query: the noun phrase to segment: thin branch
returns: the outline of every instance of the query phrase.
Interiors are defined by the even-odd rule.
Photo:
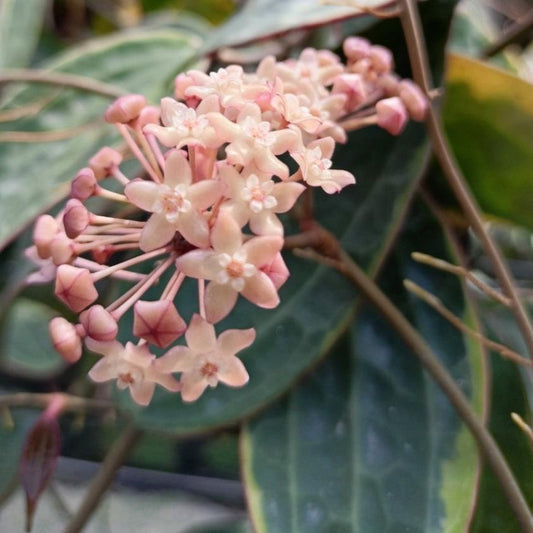
[[[469,189],[453,156],[446,140],[440,120],[434,107],[430,104],[427,120],[428,131],[435,154],[446,177],[457,199],[480,241],[486,254],[490,258],[503,291],[510,299],[512,303],[511,308],[526,344],[530,356],[533,361],[533,329],[524,306],[520,300],[512,277],[501,254],[490,235],[487,231],[478,206]],[[401,19],[415,80],[427,94],[432,90],[432,83],[427,59],[425,43],[418,11],[414,0],[400,0],[403,7]]]
[[[37,83],[74,88],[112,98],[117,98],[126,94],[126,91],[118,87],[98,81],[94,79],[82,76],[46,70],[32,69],[8,69],[0,71],[0,85],[15,82],[26,82]]]
[[[506,307],[510,307],[511,303],[510,299],[504,296],[499,292],[489,286],[478,278],[470,271],[464,267],[455,265],[443,260],[423,253],[413,252],[410,256],[417,262],[431,266],[434,268],[454,274],[461,277],[464,277],[488,296],[494,299]]]
[[[64,404],[64,411],[78,412],[116,410],[114,404],[109,401],[96,399],[92,399],[61,393],[38,393],[23,392],[11,394],[0,395],[0,409],[12,407],[26,407],[42,409],[46,409],[53,398],[58,396],[59,394],[63,396]]]
[[[93,480],[81,505],[71,521],[67,526],[64,533],[78,533],[82,530],[99,504],[102,497],[111,484],[117,471],[139,440],[142,435],[142,431],[132,426],[127,426],[119,438],[113,445],[106,456]]]
[[[414,294],[425,302],[458,329],[464,333],[473,337],[489,349],[496,351],[502,356],[516,363],[527,366],[532,366],[533,362],[529,359],[522,356],[516,352],[501,344],[487,338],[479,332],[467,326],[455,315],[444,306],[439,298],[424,289],[410,280],[404,280],[404,285],[406,289]]]
[[[533,30],[533,9],[530,9],[526,14],[521,17],[514,23],[510,27],[505,30],[497,41],[490,45],[483,51],[482,56],[484,58],[490,58],[505,49],[508,45],[519,42],[523,39],[527,39]]]
[[[514,412],[510,414],[512,419],[515,423],[527,436],[532,443],[533,443],[533,431],[531,427],[523,420],[521,416]]]
[[[102,124],[102,120],[97,120],[82,125],[62,130],[44,131],[10,131],[0,132],[0,142],[9,143],[9,142],[24,143],[49,142],[54,142],[71,138],[76,136]]]
[[[531,514],[526,501],[503,455],[492,437],[483,424],[478,418],[464,395],[448,372],[426,342],[392,302],[339,245],[338,250],[338,259],[322,256],[312,249],[294,250],[297,255],[308,258],[336,269],[347,277],[360,291],[369,302],[374,305],[419,359],[426,370],[445,394],[474,437],[480,452],[495,474],[517,517],[524,532],[533,533],[533,523]]]

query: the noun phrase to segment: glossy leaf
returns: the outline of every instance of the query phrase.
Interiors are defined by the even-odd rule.
[[[0,210],[3,216],[0,225],[0,248],[36,215],[64,196],[68,190],[68,182],[96,151],[102,145],[116,142],[117,136],[111,126],[103,122],[102,116],[111,99],[89,92],[46,86],[33,85],[21,91],[6,104],[10,109],[39,101],[46,107],[40,112],[12,123],[3,123],[0,128],[2,132],[16,131],[39,132],[52,131],[71,132],[66,139],[53,142],[17,143],[12,142],[0,144],[0,172],[2,187]],[[156,102],[161,96],[171,93],[173,77],[190,62],[201,42],[195,34],[164,30],[129,32],[122,35],[91,41],[60,56],[46,65],[51,69],[88,77],[113,85],[122,90],[145,94],[149,100]]]
[[[246,490],[253,523],[257,532],[291,531],[307,533],[329,531],[380,533],[403,531],[435,533],[466,531],[476,496],[479,460],[475,443],[443,394],[424,372],[416,356],[402,343],[397,334],[372,307],[366,305],[356,319],[347,337],[335,347],[334,353],[283,401],[250,422],[242,432],[242,452]],[[469,314],[458,281],[452,277],[412,263],[409,252],[419,250],[446,258],[446,247],[438,228],[426,216],[417,211],[411,218],[409,230],[400,240],[394,257],[383,274],[383,288],[431,345],[479,413],[482,409],[484,380],[483,358],[477,345],[468,341],[452,326],[403,289],[401,279],[408,277],[439,296],[454,312],[467,319]]]
[[[0,4],[0,68],[18,68],[28,66],[38,41],[47,3],[43,0],[2,0]]]
[[[24,298],[19,298],[11,305],[3,323],[0,339],[0,367],[13,374],[36,378],[45,378],[64,370],[66,364],[52,346],[48,335],[48,322],[59,313],[46,305]]]
[[[287,32],[291,30],[323,25],[362,14],[365,8],[374,9],[388,5],[390,2],[379,0],[365,0],[357,2],[357,8],[341,6],[325,5],[317,1],[301,0],[248,0],[236,14],[212,33],[203,48],[209,52],[213,51],[219,48],[244,44],[253,41],[273,37]]]
[[[449,58],[447,77],[447,95],[444,111],[444,121],[456,157],[483,210],[490,214],[505,218],[515,223],[533,229],[533,202],[530,191],[533,162],[533,86],[519,78],[490,66],[453,53]]]

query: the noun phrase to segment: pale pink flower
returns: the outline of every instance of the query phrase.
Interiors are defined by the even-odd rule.
[[[171,98],[162,98],[161,103],[161,118],[163,125],[149,124],[145,126],[144,131],[155,135],[162,144],[169,147],[176,147],[180,148],[186,145],[191,146],[216,147],[220,145],[214,129],[205,115],[208,112],[219,112],[218,97],[212,95],[201,102],[196,109],[190,107]]]
[[[144,251],[153,250],[169,242],[178,230],[189,243],[199,247],[209,246],[209,228],[206,220],[201,212],[216,202],[221,192],[221,184],[213,180],[205,180],[192,184],[192,172],[188,161],[180,151],[173,151],[166,160],[164,179],[162,184],[149,181],[135,180],[127,184],[125,191],[126,196],[132,203],[144,210],[153,213],[142,230],[140,241],[140,248]]]
[[[295,152],[291,152],[291,156],[297,161],[300,166],[303,178],[305,182],[312,186],[321,187],[326,193],[331,194],[338,192],[345,186],[355,183],[355,179],[350,172],[342,170],[331,170],[332,163],[330,159],[334,149],[335,141],[330,137],[326,137],[312,142],[305,149]]]
[[[219,170],[219,175],[222,181],[226,183],[228,200],[223,204],[223,209],[227,210],[242,228],[248,222],[252,231],[258,235],[278,235],[283,236],[283,227],[276,214],[289,211],[305,188],[302,184],[291,182],[282,182],[275,183],[272,179],[262,178],[253,173],[244,177],[236,171],[234,167],[229,165],[220,165]]]
[[[90,370],[89,375],[94,381],[98,383],[116,379],[118,388],[122,390],[128,387],[134,401],[140,405],[148,405],[153,395],[156,383],[171,391],[179,391],[179,384],[168,372],[164,372],[154,366],[155,356],[150,353],[147,344],[136,345],[128,341],[125,346],[117,341],[102,342],[87,338],[85,342],[88,349],[96,353],[104,355]]]
[[[235,305],[239,293],[256,305],[265,308],[275,308],[279,302],[279,297],[273,282],[261,269],[265,265],[270,264],[283,245],[283,239],[279,236],[262,236],[252,238],[243,243],[243,236],[237,223],[229,214],[221,211],[212,230],[211,237],[213,250],[193,250],[176,259],[176,267],[187,276],[201,279],[212,280],[207,286],[205,296],[206,316],[210,322],[215,323],[223,319]]]
[[[171,349],[162,357],[155,362],[155,366],[163,372],[181,372],[181,393],[183,401],[192,402],[199,398],[208,386],[215,387],[219,381],[231,387],[241,387],[248,382],[249,376],[242,362],[235,354],[251,345],[255,338],[255,332],[253,328],[245,330],[225,330],[217,339],[214,326],[195,313],[185,334],[187,346],[178,346]]]

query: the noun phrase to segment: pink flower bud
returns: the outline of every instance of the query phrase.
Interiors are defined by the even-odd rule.
[[[95,305],[81,313],[79,319],[85,330],[87,335],[93,339],[99,341],[107,342],[115,339],[118,332],[118,326],[116,321],[111,314],[100,305]]]
[[[88,167],[85,167],[78,172],[71,184],[71,197],[83,201],[95,194],[97,186],[97,181],[94,173],[92,169]]]
[[[122,155],[118,152],[110,147],[102,147],[89,161],[89,166],[94,172],[96,178],[101,179],[108,177],[111,173],[113,168],[119,165],[122,160]]]
[[[64,232],[60,232],[51,240],[50,251],[52,260],[55,265],[61,265],[70,262],[75,257],[74,244],[72,240],[68,238]]]
[[[144,96],[137,94],[130,94],[119,98],[108,107],[105,113],[105,120],[110,123],[119,123],[126,124],[131,122],[137,118],[142,110],[146,105],[146,99]]]
[[[137,119],[136,124],[141,128],[148,124],[159,124],[160,118],[161,113],[160,108],[153,106],[146,106],[141,112]]]
[[[402,101],[399,97],[393,97],[381,100],[376,104],[377,120],[378,125],[393,135],[398,135],[404,128],[408,120],[408,113]]]
[[[51,320],[49,324],[49,333],[55,350],[62,356],[64,360],[70,363],[74,363],[80,359],[82,352],[82,346],[81,339],[76,327],[65,319],[61,317],[56,317]]]
[[[84,231],[89,224],[90,218],[89,212],[83,204],[78,199],[72,199],[67,202],[63,218],[63,222],[66,234],[69,238],[74,239]]]
[[[277,253],[271,263],[267,265],[262,267],[261,270],[270,278],[274,285],[277,290],[284,284],[290,275],[290,273],[282,257],[281,253]]]
[[[98,295],[89,270],[72,266],[73,265],[63,264],[58,267],[55,286],[55,296],[59,299],[75,312],[80,312],[97,299]]]
[[[393,73],[386,73],[379,77],[376,81],[377,86],[384,91],[387,96],[397,96],[398,94],[399,77]]]
[[[152,302],[146,301],[138,301],[134,307],[134,319],[133,334],[161,348],[165,348],[185,332],[187,327],[186,324],[179,314],[176,308],[170,300],[161,300]]]
[[[366,100],[367,96],[362,77],[358,74],[348,74],[340,74],[334,78],[333,83],[332,94],[345,94],[347,98],[345,109],[349,111],[356,108]]]
[[[363,58],[367,57],[370,53],[371,46],[369,41],[363,38],[357,37],[348,37],[343,44],[343,49],[344,53],[349,60],[356,61]]]
[[[186,98],[185,91],[191,86],[196,84],[194,78],[188,73],[181,73],[175,78],[174,85],[174,94],[175,98],[181,100],[185,100]]]
[[[390,50],[382,46],[375,45],[370,48],[370,59],[373,67],[375,71],[381,74],[389,72],[392,70],[394,65],[393,56]]]
[[[33,233],[33,240],[40,258],[45,259],[49,258],[51,254],[50,248],[52,240],[59,230],[59,226],[56,220],[51,215],[43,215],[37,218]]]
[[[411,117],[415,120],[420,121],[424,121],[428,108],[428,103],[427,99],[419,86],[414,83],[413,81],[405,79],[399,83],[398,94],[405,105]]]
[[[98,263],[103,265],[107,263],[109,259],[114,252],[114,247],[111,245],[99,245],[101,246],[94,247],[91,251],[91,255],[94,261]]]

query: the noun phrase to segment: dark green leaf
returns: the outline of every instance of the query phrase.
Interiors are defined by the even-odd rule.
[[[255,531],[392,533],[402,531],[435,533],[467,530],[472,507],[475,502],[479,460],[474,442],[443,394],[424,372],[418,360],[374,309],[365,307],[358,316],[348,336],[334,349],[334,354],[285,400],[248,424],[244,430],[242,443],[245,479]],[[448,307],[468,321],[469,314],[459,283],[452,277],[412,263],[408,253],[418,249],[439,257],[446,257],[446,247],[438,227],[418,211],[411,219],[409,230],[400,239],[394,259],[383,274],[383,288],[428,341],[479,413],[482,408],[484,380],[483,360],[478,346],[464,339],[460,333],[422,303],[403,291],[401,280],[408,277],[442,298]]]

